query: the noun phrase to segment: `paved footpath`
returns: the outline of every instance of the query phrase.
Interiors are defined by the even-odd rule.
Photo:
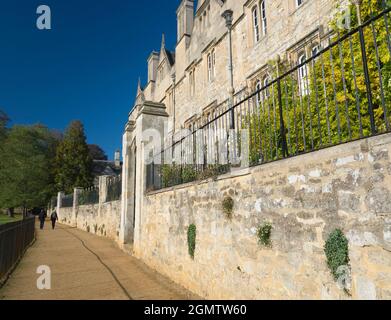
[[[120,250],[114,242],[76,229],[61,225],[53,232],[47,223],[43,231],[37,229],[37,240],[27,252],[5,286],[0,291],[0,299],[13,300],[145,300],[187,300],[199,298],[151,269],[141,262]],[[37,290],[37,268],[42,265],[50,266],[51,272],[51,290]]]

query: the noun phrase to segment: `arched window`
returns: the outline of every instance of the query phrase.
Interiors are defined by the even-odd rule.
[[[270,79],[269,75],[268,75],[264,77],[263,81],[263,85],[265,89],[264,90],[264,99],[266,99],[270,97],[270,87],[268,87],[269,83],[270,83]]]
[[[256,85],[255,89],[257,93],[256,96],[256,103],[258,107],[260,105],[262,101],[261,99],[262,95],[261,90],[262,87],[261,82],[259,79],[256,84]]]
[[[314,45],[311,49],[311,55],[313,56],[317,55],[320,51],[320,46],[316,44],[317,45]]]

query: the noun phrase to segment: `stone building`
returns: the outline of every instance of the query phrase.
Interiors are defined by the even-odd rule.
[[[271,80],[273,71],[272,60],[283,59],[293,66],[299,63],[328,43],[328,24],[335,5],[335,0],[275,0],[271,1],[247,0],[199,0],[195,9],[195,0],[183,0],[177,11],[177,44],[174,52],[166,48],[164,36],[162,42],[160,52],[152,52],[148,59],[148,82],[143,89],[140,83],[137,93],[137,105],[141,100],[164,104],[169,117],[168,133],[172,133],[183,127],[190,127],[199,120],[212,116],[219,108],[226,107],[230,93],[229,48],[226,24],[222,15],[227,8],[233,11],[232,43],[233,57],[233,81],[235,101],[239,100],[250,93],[261,88]],[[133,112],[131,120],[136,116]]]

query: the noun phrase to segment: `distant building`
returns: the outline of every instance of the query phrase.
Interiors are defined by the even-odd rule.
[[[94,183],[97,184],[100,176],[117,176],[121,175],[122,171],[122,163],[120,159],[120,151],[116,151],[114,161],[104,160],[94,160],[93,163],[93,169]]]

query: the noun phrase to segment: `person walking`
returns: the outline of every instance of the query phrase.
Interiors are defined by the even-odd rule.
[[[42,231],[44,228],[45,221],[47,217],[47,214],[46,213],[42,208],[39,214],[40,228]]]
[[[52,228],[54,231],[55,227],[56,221],[58,221],[58,216],[56,212],[57,211],[53,211],[53,213],[51,215]]]

